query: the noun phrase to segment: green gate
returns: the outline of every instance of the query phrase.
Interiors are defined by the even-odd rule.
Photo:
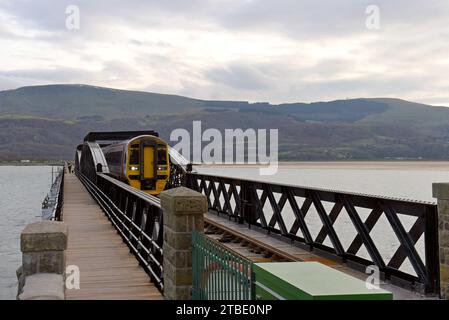
[[[193,274],[193,289],[192,296],[194,300],[252,300],[252,262],[228,249],[217,241],[207,237],[200,233],[194,231],[192,235],[192,242],[193,250],[192,254]]]

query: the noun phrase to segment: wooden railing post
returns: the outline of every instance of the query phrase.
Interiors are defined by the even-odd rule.
[[[185,187],[179,187],[162,192],[160,196],[163,213],[163,221],[164,225],[163,232],[163,266],[164,288],[164,298],[170,300],[186,300],[191,299],[192,279],[192,231],[204,232],[204,224],[203,217],[208,208],[206,197],[202,194]]]
[[[438,233],[439,253],[440,275],[439,273],[440,281],[440,295],[442,299],[449,300],[449,183],[433,183],[433,196],[437,198],[438,212]]]

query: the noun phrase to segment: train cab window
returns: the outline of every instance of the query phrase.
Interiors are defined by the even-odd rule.
[[[167,165],[167,153],[165,148],[159,148],[157,152],[159,153],[157,155],[158,165]]]
[[[129,160],[130,158],[129,164],[132,165],[138,165],[140,162],[140,154],[139,149],[131,149],[130,156]]]

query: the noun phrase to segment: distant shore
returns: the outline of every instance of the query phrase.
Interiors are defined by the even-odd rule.
[[[362,170],[366,169],[375,170],[403,170],[414,169],[446,171],[449,171],[449,161],[421,160],[369,160],[365,161],[283,161],[279,162],[279,168],[316,169],[358,169]],[[0,166],[60,166],[64,164],[64,161],[32,161],[28,162],[14,161],[0,161]],[[207,167],[217,167],[252,168],[266,167],[266,165],[250,164],[194,164],[194,166]]]
[[[27,162],[15,161],[0,161],[0,166],[62,166],[64,163],[64,161],[31,161]]]
[[[449,171],[449,161],[435,161],[413,160],[383,160],[375,161],[371,160],[369,161],[311,161],[279,162],[279,168],[313,169],[357,169],[364,170],[368,169],[373,170],[403,170],[414,169],[446,171]],[[201,164],[200,167],[216,167],[216,166],[241,168],[242,167],[265,167],[264,165],[250,164],[235,164],[209,165]]]

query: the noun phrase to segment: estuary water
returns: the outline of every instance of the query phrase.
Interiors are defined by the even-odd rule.
[[[436,201],[432,197],[432,182],[449,182],[449,162],[353,162],[349,163],[341,162],[312,162],[310,163],[290,163],[281,165],[276,176],[260,176],[258,168],[247,166],[229,166],[223,167],[205,166],[195,167],[199,172],[257,180],[265,180],[280,183],[307,186],[353,192],[373,194],[427,201]],[[0,299],[15,299],[17,290],[16,268],[21,264],[20,243],[20,233],[27,223],[40,220],[41,208],[41,203],[51,185],[51,167],[45,166],[40,167],[0,166]],[[373,230],[372,235],[384,257],[391,257],[398,245],[397,241],[387,221],[381,219]],[[349,235],[341,239],[345,247],[349,244],[354,235],[354,228],[348,218],[341,215],[335,224],[338,234],[344,234]],[[316,216],[310,214],[307,219],[312,235],[316,235],[321,225]],[[292,224],[293,218],[286,209],[285,218],[287,227]],[[404,225],[408,227],[414,222],[402,219]],[[405,263],[403,269],[412,272],[409,264]],[[418,248],[422,253],[422,240],[418,244]],[[362,248],[360,255],[367,255]],[[360,212],[363,219],[367,213]]]
[[[16,299],[17,287],[16,269],[21,265],[20,240],[20,234],[24,227],[29,223],[40,220],[42,201],[51,186],[51,167],[47,166],[0,166],[0,299]]]

